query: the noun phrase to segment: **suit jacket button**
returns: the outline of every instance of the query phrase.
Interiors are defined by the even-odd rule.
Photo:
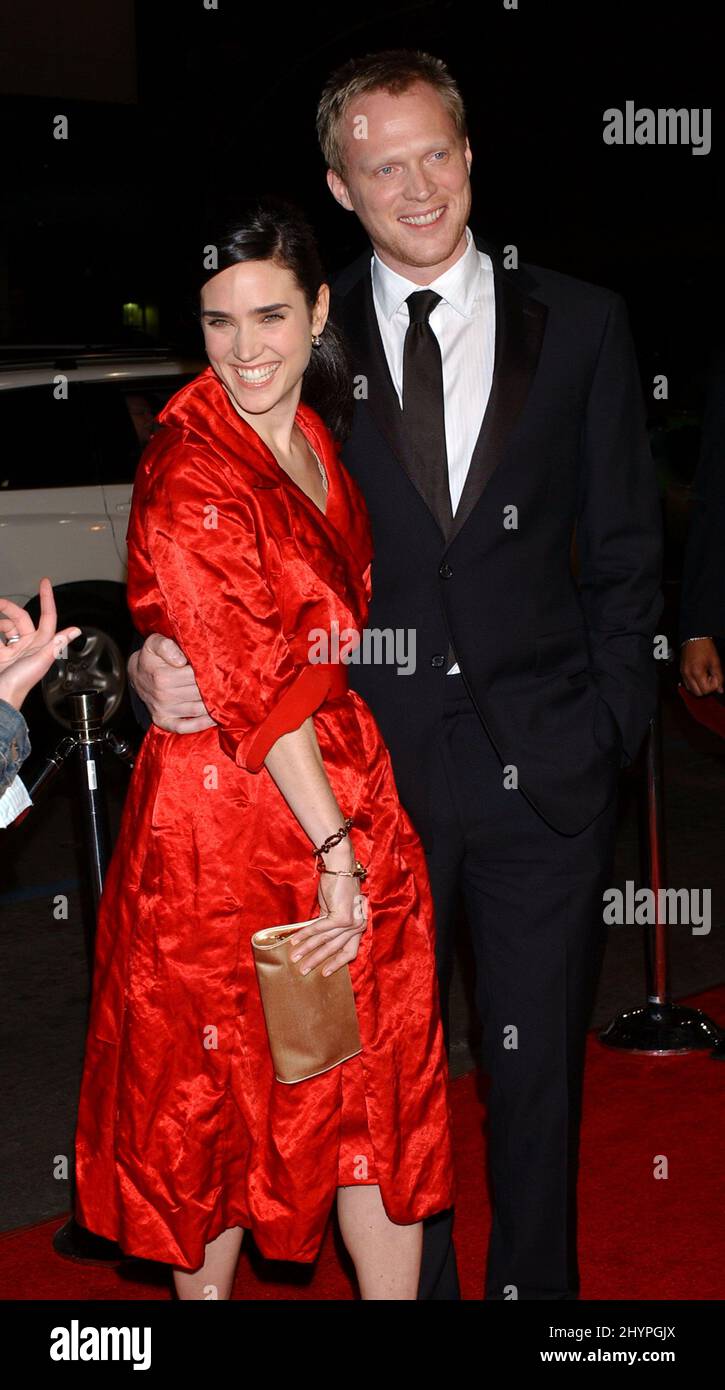
[[[445,656],[439,653],[432,655],[430,665],[435,668],[439,668],[445,665]]]
[[[453,573],[452,569],[448,563],[444,561],[439,567],[439,575],[443,578],[447,579],[451,577]]]

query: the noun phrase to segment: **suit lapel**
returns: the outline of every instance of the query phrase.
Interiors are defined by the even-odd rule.
[[[509,439],[522,411],[538,365],[547,318],[547,306],[527,294],[523,287],[530,277],[503,268],[499,253],[477,239],[478,248],[489,250],[494,269],[496,325],[493,378],[488,401],[460,499],[447,540],[449,545],[470,516],[494,472],[503,459]]]
[[[404,431],[403,415],[388,367],[375,313],[369,265],[334,307],[351,349],[354,374],[367,380],[367,406],[387,443],[436,521],[447,547],[467,521],[504,456],[511,433],[521,413],[538,365],[546,323],[547,307],[527,292],[535,283],[526,272],[504,269],[499,248],[476,236],[476,245],[491,256],[494,272],[496,325],[493,379],[489,399],[472,455],[462,495],[452,521],[444,530],[416,473]]]
[[[431,508],[431,504],[425,493],[423,482],[416,474],[403,423],[403,414],[389,369],[378,325],[373,297],[371,276],[369,268],[347,294],[342,305],[343,328],[352,355],[354,375],[364,379],[365,400],[378,428],[424,502]]]

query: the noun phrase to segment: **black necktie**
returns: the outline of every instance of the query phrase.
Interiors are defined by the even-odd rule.
[[[403,406],[404,424],[419,484],[446,538],[452,521],[445,433],[444,398],[441,354],[437,339],[428,321],[430,314],[442,297],[433,290],[425,289],[410,294],[406,299],[411,319],[405,335],[403,359]]]

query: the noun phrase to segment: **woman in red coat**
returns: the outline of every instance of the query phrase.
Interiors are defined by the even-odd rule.
[[[329,298],[312,235],[295,209],[265,202],[221,247],[219,268],[202,287],[201,308],[209,367],[169,401],[138,468],[129,528],[129,603],[138,631],[172,636],[191,662],[214,726],[185,736],[150,728],[136,763],[99,912],[92,998],[76,1136],[77,1216],[86,1228],[117,1241],[127,1253],[171,1264],[179,1298],[229,1297],[244,1229],[250,1229],[264,1257],[308,1262],[316,1257],[334,1197],[363,1298],[416,1299],[424,1217],[451,1206],[454,1198],[446,1060],[438,1008],[432,902],[422,845],[397,795],[389,754],[369,706],[347,686],[345,662],[319,659],[319,634],[362,634],[369,596],[371,540],[365,503],[341,462],[334,435],[307,399],[321,400],[332,424],[339,425],[351,398],[337,337],[326,321]],[[325,920],[299,933],[300,970],[350,968],[362,1043],[362,1053],[320,1075],[290,1086],[275,1080],[250,943],[261,927],[308,919],[321,913]],[[313,851],[350,817],[353,826],[323,858],[325,874],[317,874]],[[356,857],[368,868],[363,891],[353,873]]]

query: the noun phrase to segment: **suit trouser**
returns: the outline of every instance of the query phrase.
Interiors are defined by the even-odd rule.
[[[489,1079],[487,1144],[493,1211],[485,1284],[485,1298],[573,1299],[579,1290],[576,1244],[576,1191],[581,1094],[586,1036],[606,942],[601,893],[611,884],[617,816],[617,798],[580,834],[568,837],[550,828],[517,789],[505,789],[502,765],[466,692],[462,676],[446,676],[446,704],[436,753],[431,796],[432,841],[428,862],[436,919],[436,948],[444,1031],[448,1045],[448,1006],[459,904],[462,899],[476,963],[475,999],[482,1028],[482,1058]],[[425,1222],[419,1298],[459,1298],[452,1238],[453,1213],[445,1213]]]

